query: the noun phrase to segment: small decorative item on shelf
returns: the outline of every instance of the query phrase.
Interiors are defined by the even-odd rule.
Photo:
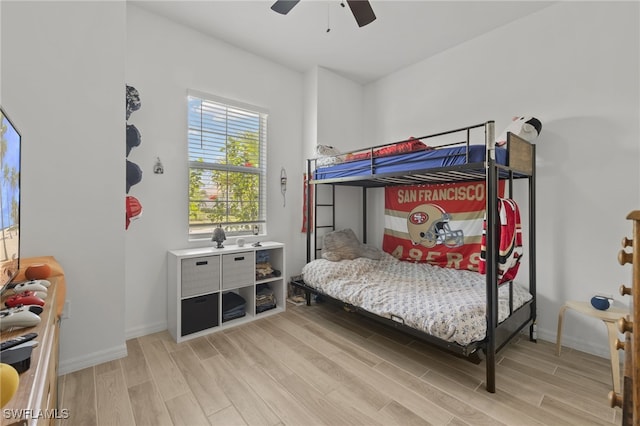
[[[219,226],[215,228],[213,232],[212,241],[217,243],[216,248],[222,248],[224,247],[222,243],[226,240],[226,236],[225,233],[220,224]]]

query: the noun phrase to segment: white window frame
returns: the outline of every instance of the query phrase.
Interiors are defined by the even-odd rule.
[[[187,90],[187,140],[189,181],[187,185],[191,185],[192,170],[203,170],[206,176],[207,171],[221,171],[229,173],[246,173],[258,176],[258,216],[255,220],[247,221],[217,221],[192,223],[192,214],[191,210],[192,202],[206,203],[206,199],[192,199],[190,186],[188,190],[188,226],[189,240],[197,239],[210,238],[214,228],[221,224],[227,237],[236,237],[250,235],[266,235],[267,211],[266,183],[267,173],[266,167],[267,161],[266,155],[267,149],[267,125],[268,111],[263,108],[194,90]],[[232,121],[229,114],[230,110],[232,113],[247,114],[247,116],[258,115],[258,166],[247,167],[216,162],[212,160],[208,162],[200,157],[197,162],[193,159],[200,154],[214,154],[214,150],[210,148],[202,149],[206,138],[203,134],[214,134],[217,139],[224,138],[227,144],[230,137],[234,137],[234,131],[243,130],[228,124]],[[211,128],[205,128],[204,120],[199,120],[199,129],[197,119],[193,120],[191,116],[191,102],[195,99],[209,103],[219,108],[224,108],[227,113],[225,120],[225,131],[220,131],[217,127],[214,133]],[[230,203],[237,201],[225,200],[226,205],[227,219],[229,219]],[[194,147],[192,142],[200,140],[200,150]]]

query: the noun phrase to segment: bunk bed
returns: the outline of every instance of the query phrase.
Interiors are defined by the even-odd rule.
[[[342,306],[348,311],[361,314],[402,331],[476,363],[486,360],[486,390],[495,393],[496,353],[528,326],[530,339],[535,341],[536,299],[535,215],[535,145],[509,132],[505,147],[496,147],[494,121],[483,123],[417,138],[331,156],[307,160],[307,181],[306,202],[307,263],[301,276],[292,280],[292,284],[304,291],[309,306],[312,294]],[[362,187],[362,242],[367,243],[367,193],[370,188],[405,185],[438,184],[448,182],[482,182],[486,183],[485,234],[486,274],[459,270],[465,278],[455,278],[463,281],[472,280],[482,288],[483,334],[464,340],[450,338],[419,326],[403,317],[400,321],[392,314],[375,312],[364,300],[340,296],[329,290],[332,284],[321,286],[312,279],[311,264],[323,261],[318,254],[322,251],[321,242],[323,232],[335,231],[335,197],[336,186]],[[526,179],[528,207],[528,246],[526,250],[529,266],[527,295],[515,290],[513,280],[502,284],[499,279],[499,185],[502,180],[507,182],[507,197],[512,198],[515,179]],[[318,207],[332,210],[330,224],[324,224],[318,217]],[[321,187],[328,187],[331,195],[329,202],[319,202],[316,194]],[[386,252],[378,263],[388,263],[396,265]],[[355,259],[365,263],[364,269],[372,267],[377,261]],[[483,132],[480,145],[472,136],[472,132]],[[431,304],[424,312],[438,309]],[[408,262],[398,261],[401,268],[405,267]],[[504,295],[506,291],[507,298],[505,314]],[[386,293],[401,293],[394,289]],[[419,291],[412,287],[408,293]],[[446,142],[436,146],[441,139]],[[305,282],[305,270],[309,278]],[[373,272],[379,276],[385,272]]]

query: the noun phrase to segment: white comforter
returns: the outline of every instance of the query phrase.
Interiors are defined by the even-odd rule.
[[[486,334],[486,276],[475,272],[400,261],[384,252],[380,261],[363,258],[334,262],[323,259],[314,260],[305,266],[302,271],[305,283],[332,297],[362,308],[383,317],[400,321],[409,326],[445,340],[464,345],[484,339]],[[499,322],[509,316],[509,304],[508,285],[503,285],[499,291]],[[526,289],[514,284],[513,298],[514,310],[532,298]]]

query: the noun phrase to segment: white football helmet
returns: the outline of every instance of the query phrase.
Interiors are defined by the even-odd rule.
[[[451,230],[449,223],[451,216],[444,211],[440,206],[433,204],[423,204],[414,208],[407,217],[407,225],[410,237],[412,241],[415,245],[420,244],[428,248],[431,248],[438,244],[443,244],[447,247],[451,248],[460,246],[464,244],[464,234],[462,230]]]

